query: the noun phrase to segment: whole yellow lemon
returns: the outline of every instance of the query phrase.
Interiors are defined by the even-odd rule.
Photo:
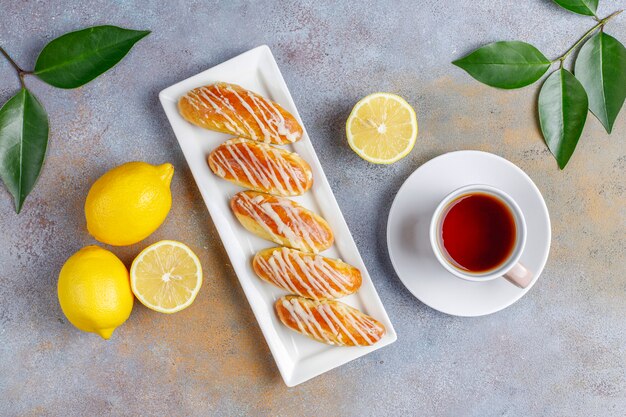
[[[116,246],[128,245],[136,243],[144,239],[154,232],[164,221],[171,207],[172,200],[170,186],[174,170],[173,165],[168,163],[156,166],[143,162],[129,162],[112,169],[99,178],[92,186],[87,196],[85,207],[85,214],[89,233],[99,241]]]
[[[79,329],[83,331],[96,333],[105,339],[109,339],[114,330],[128,319],[131,313],[134,300],[130,284],[128,270],[119,258],[111,252],[97,246],[93,245],[83,248],[70,257],[63,266],[59,274],[58,287],[58,297],[63,312],[69,321]]]

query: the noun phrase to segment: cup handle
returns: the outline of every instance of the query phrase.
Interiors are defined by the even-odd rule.
[[[504,276],[507,280],[520,288],[525,288],[532,282],[534,274],[525,267],[520,263],[516,263]]]

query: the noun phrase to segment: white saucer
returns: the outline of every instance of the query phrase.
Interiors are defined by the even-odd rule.
[[[397,275],[412,294],[425,304],[444,313],[460,316],[478,316],[490,314],[504,309],[518,300],[532,288],[543,270],[548,257],[551,239],[551,228],[548,210],[540,192],[531,179],[517,166],[505,159],[489,153],[477,151],[456,151],[439,156],[422,165],[408,178],[399,190],[391,207],[387,227],[387,240],[389,255]],[[501,278],[485,282],[469,282],[456,277],[444,269],[434,256],[429,240],[429,223],[437,204],[451,191],[469,184],[484,184],[494,186],[509,194],[520,206],[527,224],[527,244],[519,262],[535,273],[535,278],[527,288],[521,289]]]

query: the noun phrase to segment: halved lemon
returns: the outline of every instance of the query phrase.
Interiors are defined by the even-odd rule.
[[[198,258],[188,246],[176,241],[162,240],[146,248],[136,257],[131,266],[130,273],[131,287],[134,294],[140,302],[150,309],[164,313],[172,313],[182,310],[192,304],[198,293],[202,282],[202,269]]]
[[[370,162],[378,164],[391,164],[406,156],[411,151],[415,144],[418,131],[418,125],[415,111],[404,99],[397,95],[386,93],[375,93],[365,97],[355,105],[346,123],[346,132],[349,145],[359,156]]]

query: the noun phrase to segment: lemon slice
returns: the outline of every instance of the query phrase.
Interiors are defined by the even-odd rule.
[[[146,248],[136,257],[131,266],[130,273],[131,287],[134,294],[140,302],[150,309],[164,313],[172,313],[182,310],[192,304],[202,284],[202,270],[199,260],[190,248],[179,242],[168,240],[162,240]]]
[[[346,123],[346,132],[349,145],[359,156],[370,162],[378,164],[391,164],[406,156],[414,146],[418,131],[417,119],[414,109],[402,98],[396,95],[387,93],[375,93],[365,97],[355,105]]]

